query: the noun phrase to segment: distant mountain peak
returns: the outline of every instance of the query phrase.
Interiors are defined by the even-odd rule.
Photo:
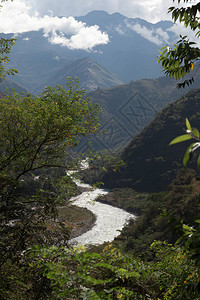
[[[65,86],[67,77],[78,77],[79,81],[79,87],[90,91],[94,90],[98,88],[106,88],[118,85],[123,84],[123,82],[117,78],[117,76],[113,74],[106,69],[91,58],[87,56],[77,60],[72,63],[65,66],[55,73],[51,74],[44,80],[40,86],[36,88],[35,92],[40,92],[44,86],[54,86],[58,84]]]
[[[96,46],[95,51],[87,52],[84,50],[73,50],[60,44],[52,44],[49,39],[45,37],[42,30],[23,33],[18,36],[16,44],[9,56],[10,58],[10,66],[19,70],[19,73],[15,76],[15,80],[30,91],[35,92],[36,88],[42,85],[51,76],[70,64],[83,57],[83,62],[89,64],[89,57],[115,75],[115,81],[111,80],[112,84],[116,85],[117,79],[127,83],[133,80],[145,78],[155,78],[161,76],[161,70],[157,62],[158,49],[167,43],[173,45],[177,37],[176,32],[167,29],[173,26],[173,22],[166,21],[153,24],[138,18],[129,18],[117,12],[110,14],[103,10],[94,10],[83,16],[76,17],[76,20],[85,23],[85,27],[98,26],[100,31],[106,33],[109,37],[110,42],[104,45]],[[101,79],[101,87],[106,88],[105,83]],[[66,35],[66,39],[71,39],[70,35]]]

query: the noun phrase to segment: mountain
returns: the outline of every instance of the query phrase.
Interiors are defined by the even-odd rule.
[[[86,55],[118,77],[122,81],[127,83],[133,80],[144,78],[156,78],[161,76],[161,69],[157,62],[158,49],[164,45],[171,44],[177,40],[177,35],[173,29],[174,24],[171,22],[160,22],[156,24],[152,24],[141,19],[137,18],[128,18],[118,13],[110,14],[103,11],[93,11],[84,16],[76,17],[76,20],[83,22],[88,26],[92,26],[97,25],[101,31],[106,32],[109,37],[109,42],[105,45],[96,46],[92,51],[76,50],[72,50],[61,45],[51,44],[48,38],[44,36],[43,30],[38,31],[34,31],[18,34],[16,44],[12,48],[10,67],[14,67],[18,69],[20,73],[14,78],[17,82],[32,92],[46,80],[50,76],[61,70],[66,66],[76,61],[85,57]],[[12,34],[3,36],[12,37]]]
[[[187,147],[192,143],[190,141],[169,146],[171,140],[180,135],[184,134],[185,124],[185,120],[186,116],[191,122],[193,128],[199,128],[200,120],[199,106],[200,104],[200,88],[189,92],[186,96],[182,97],[177,101],[170,104],[157,114],[153,121],[148,125],[135,137],[132,140],[124,150],[121,155],[126,165],[122,168],[120,172],[116,173],[112,171],[105,175],[103,180],[106,187],[131,187],[137,191],[148,192],[156,192],[166,190],[172,179],[174,179],[177,172],[182,166],[182,160]],[[196,168],[196,161],[189,165]]]
[[[85,16],[77,17],[76,19],[85,23],[90,26],[98,25],[101,30],[109,34],[110,41],[107,45],[97,47],[101,54],[99,56],[97,52],[91,53],[91,57],[104,66],[119,77],[122,81],[127,82],[134,80],[145,78],[155,78],[161,76],[161,71],[160,67],[157,63],[158,49],[167,44],[168,42],[170,44],[176,41],[177,37],[171,29],[173,25],[173,23],[169,21],[161,22],[153,24],[139,18],[129,18],[119,13],[108,14],[104,11],[95,10],[89,13]]]
[[[66,78],[69,76],[74,77],[78,77],[79,81],[79,87],[87,90],[88,91],[94,90],[98,88],[102,88],[104,89],[109,87],[124,84],[117,77],[95,62],[95,61],[88,57],[84,57],[84,58],[77,60],[51,75],[47,76],[47,78],[42,81],[39,87],[34,90],[36,93],[41,92],[45,86],[54,86],[57,84],[64,86],[66,85]]]
[[[79,146],[79,151],[83,152],[91,147],[88,141],[92,141],[92,147],[97,150],[100,149],[107,149],[112,154],[116,151],[120,151],[146,126],[152,121],[156,114],[162,110],[166,105],[175,101],[179,98],[184,95],[190,90],[194,88],[200,88],[200,75],[196,74],[196,78],[193,86],[182,89],[177,89],[177,81],[173,80],[168,77],[162,77],[154,79],[145,79],[133,81],[128,84],[117,86],[107,89],[98,89],[87,94],[92,100],[92,101],[99,104],[102,108],[102,114],[100,115],[101,121],[101,127],[97,135],[92,138],[90,136],[89,140],[82,139]]]
[[[42,81],[47,76],[56,72],[66,65],[76,60],[76,58],[68,51],[62,47],[58,45],[53,45],[49,43],[46,37],[44,37],[42,29],[39,31],[32,31],[18,35],[17,40],[11,51],[9,55],[10,59],[10,63],[7,66],[15,68],[18,70],[18,74],[15,75],[15,80],[21,85],[33,93],[36,88]],[[12,38],[12,34],[8,35],[2,35],[5,37]]]
[[[7,78],[5,79],[4,80],[0,82],[0,91],[1,93],[5,93],[7,90],[11,90],[14,89],[19,93],[23,93],[27,94],[28,92],[28,90],[24,88],[20,85],[14,81],[10,79]]]

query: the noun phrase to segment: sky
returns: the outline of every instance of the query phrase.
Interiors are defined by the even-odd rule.
[[[72,49],[82,49],[88,51],[99,45],[106,45],[109,41],[109,37],[106,32],[102,32],[97,25],[89,26],[86,24],[75,19],[76,16],[82,16],[93,10],[103,10],[111,14],[111,13],[118,12],[130,18],[140,18],[148,21],[154,23],[164,20],[171,20],[171,16],[167,12],[168,8],[175,5],[172,0],[86,0],[16,0],[12,1],[8,0],[7,2],[3,2],[0,14],[0,32],[5,33],[12,33],[16,35],[20,33],[36,30],[43,30],[43,34],[47,37],[50,43],[60,45]],[[159,32],[155,33],[148,33],[146,28],[135,27],[139,34],[149,36],[156,42],[159,37]]]
[[[173,0],[109,0],[30,0],[31,4],[33,8],[43,15],[49,12],[48,10],[52,11],[55,15],[66,16],[79,16],[84,15],[89,12],[93,10],[103,10],[109,13],[119,12],[125,16],[133,18],[141,18],[151,22],[157,22],[161,20],[170,19],[170,15],[167,14],[167,11],[170,6],[174,6]]]

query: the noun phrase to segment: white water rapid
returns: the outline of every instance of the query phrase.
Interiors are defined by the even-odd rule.
[[[114,238],[120,234],[120,230],[125,226],[130,219],[135,219],[136,217],[132,214],[128,213],[122,209],[117,208],[110,205],[104,204],[94,200],[99,196],[107,194],[109,192],[105,190],[97,188],[93,190],[90,185],[81,183],[79,180],[75,180],[76,184],[81,187],[86,187],[92,190],[84,192],[82,194],[72,198],[71,200],[73,205],[76,205],[80,207],[84,207],[91,211],[96,216],[96,220],[95,224],[92,229],[81,235],[77,237],[70,240],[70,243],[75,244],[79,243],[86,245],[97,245],[102,244],[105,242],[110,242],[114,240]],[[72,175],[73,170],[67,173]],[[83,167],[86,167],[85,161]]]

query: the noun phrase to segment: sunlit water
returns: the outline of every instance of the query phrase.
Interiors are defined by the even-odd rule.
[[[86,245],[90,244],[95,245],[103,244],[105,242],[110,242],[114,240],[114,238],[120,234],[120,230],[125,226],[130,219],[135,219],[136,217],[132,214],[128,213],[121,209],[105,204],[99,202],[94,200],[99,196],[107,194],[108,191],[101,189],[95,189],[90,191],[84,192],[82,194],[75,197],[71,199],[73,204],[80,207],[84,207],[91,211],[96,217],[96,222],[92,229],[78,237],[71,239],[70,242],[74,244],[79,243]],[[85,187],[91,188],[90,185],[84,184],[77,180],[75,180],[76,184],[80,186]]]

